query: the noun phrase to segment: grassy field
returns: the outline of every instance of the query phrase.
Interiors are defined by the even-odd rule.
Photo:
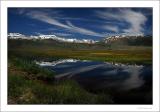
[[[12,39],[9,45],[9,56],[12,55],[30,58],[36,58],[34,59],[43,58],[69,58],[85,60],[94,60],[99,61],[116,62],[122,63],[137,64],[152,64],[152,47],[148,46],[120,46],[116,48],[112,48],[108,47],[105,45],[96,45],[80,44],[76,44],[60,43],[50,43],[42,42],[44,43],[38,42],[30,41],[30,44],[28,44],[28,40],[26,43],[22,43],[21,42],[21,40],[15,44]],[[21,43],[20,46],[18,43]]]
[[[110,62],[115,62],[133,64],[152,64],[152,46],[119,46],[113,47],[98,43],[94,45],[90,44],[61,43],[53,41],[47,40],[42,41],[20,40],[9,40],[8,43],[8,103],[11,104],[114,104],[116,103],[120,104],[125,102],[132,103],[137,102],[137,99],[139,99],[139,102],[146,103],[146,104],[151,102],[151,98],[146,100],[147,95],[144,95],[144,91],[148,91],[148,86],[146,90],[134,90],[124,93],[119,93],[120,95],[115,94],[116,92],[108,90],[94,91],[87,90],[83,88],[76,82],[72,80],[58,80],[60,81],[55,80],[55,73],[45,68],[40,67],[33,62],[33,60],[46,60],[70,58],[76,59],[87,60],[105,61]],[[132,93],[138,92],[139,93],[136,95]]]

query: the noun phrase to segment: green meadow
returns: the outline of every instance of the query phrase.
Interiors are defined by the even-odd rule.
[[[49,40],[39,41],[32,41],[28,40],[26,41],[22,40],[18,40],[17,44],[13,42],[16,40],[11,40],[11,42],[9,40],[9,45],[10,45],[9,49],[9,56],[11,55],[20,56],[26,58],[45,58],[43,59],[50,58],[69,58],[85,60],[91,60],[102,61],[123,63],[134,64],[151,64],[152,62],[152,47],[148,46],[110,46],[98,44],[94,45],[90,44],[85,44],[65,43],[61,43],[53,41],[49,42]],[[10,43],[11,43],[12,43],[11,46]]]
[[[84,44],[66,43],[62,43],[51,40],[10,40],[9,38],[8,43],[8,103],[11,104],[115,104],[113,95],[112,97],[113,91],[110,90],[94,91],[87,90],[83,88],[76,82],[72,80],[57,80],[53,77],[57,74],[46,68],[42,68],[34,63],[34,60],[46,60],[63,59],[70,58],[84,60],[90,60],[103,61],[117,63],[137,64],[150,65],[152,64],[152,46],[109,46],[102,43],[92,44]],[[138,97],[134,95],[130,90],[121,96],[126,98],[133,97]],[[140,91],[138,90],[131,90],[134,91]],[[141,94],[141,90],[139,93]]]

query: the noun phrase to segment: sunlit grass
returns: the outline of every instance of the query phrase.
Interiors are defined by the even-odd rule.
[[[93,60],[100,61],[119,62],[124,63],[143,64],[152,64],[152,47],[150,46],[119,46],[111,48],[106,45],[92,44],[86,44],[66,43],[61,43],[50,40],[31,41],[27,40],[28,41],[20,40],[10,40],[9,43],[9,56],[13,56],[12,55],[20,57],[30,58],[34,59],[43,58],[71,58],[78,59]]]
[[[152,50],[83,50],[85,51],[79,50],[58,50],[52,49],[54,50],[49,50],[49,51],[45,49],[34,50],[34,48],[31,49],[33,50],[19,50],[19,49],[12,51],[15,54],[19,56],[26,57],[35,57],[33,58],[39,57],[46,58],[44,57],[53,58],[71,58],[78,59],[91,60],[102,61],[117,62],[126,63],[143,64],[151,64],[152,62]]]

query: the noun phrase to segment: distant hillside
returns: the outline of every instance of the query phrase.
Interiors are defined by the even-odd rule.
[[[126,37],[120,36],[113,36],[105,38],[102,42],[103,42],[108,45],[111,46],[125,46],[123,45],[127,46],[125,45],[132,46],[152,46],[152,36],[124,36]]]
[[[61,49],[78,50],[99,50],[116,49],[128,49],[132,47],[151,47],[152,45],[152,37],[150,36],[146,36],[148,37],[126,37],[114,38],[116,37],[105,38],[104,40],[97,42],[93,44],[85,43],[74,43],[62,42],[57,40],[49,39],[29,39],[31,40],[25,39],[8,39],[8,46],[9,50],[12,49],[16,48],[23,49],[32,49],[34,46],[34,48],[49,49]]]
[[[22,49],[27,47],[27,49],[30,48],[34,47],[35,48],[50,49],[50,48],[53,49],[65,49],[78,50],[82,49],[80,50],[91,49],[89,50],[96,49],[107,49],[108,47],[108,45],[104,43],[99,42],[94,44],[82,43],[74,43],[62,42],[51,39],[42,39],[44,40],[38,39],[34,40],[18,39],[8,39],[8,47],[9,49],[20,48]]]

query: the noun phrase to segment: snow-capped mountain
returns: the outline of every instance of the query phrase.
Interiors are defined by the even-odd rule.
[[[59,37],[55,35],[44,35],[32,36],[34,35],[30,36],[26,36],[22,34],[18,33],[9,33],[8,36],[8,38],[13,39],[51,39],[56,40],[62,42],[78,43],[89,43],[90,44],[98,42],[91,39],[80,39],[82,40],[73,38],[67,38]]]
[[[8,38],[17,39],[27,39],[28,37],[22,34],[18,33],[9,33],[8,36]]]
[[[120,46],[127,45],[135,46],[138,45],[143,45],[148,46],[152,45],[152,36],[150,35],[146,36],[142,35],[138,34],[140,35],[119,35],[109,36],[105,38],[104,38],[101,40],[97,41],[90,39],[84,39],[68,38],[61,37],[54,35],[37,35],[28,36],[18,33],[9,33],[8,36],[8,38],[13,39],[20,39],[35,40],[39,40],[50,39],[61,42],[76,43],[82,43],[93,44],[97,43],[101,42],[100,43],[112,46],[117,46],[122,45]]]
[[[104,38],[104,42],[107,43],[119,40],[128,39],[135,39],[144,37],[144,35],[140,34],[136,35],[117,35],[111,36]]]

